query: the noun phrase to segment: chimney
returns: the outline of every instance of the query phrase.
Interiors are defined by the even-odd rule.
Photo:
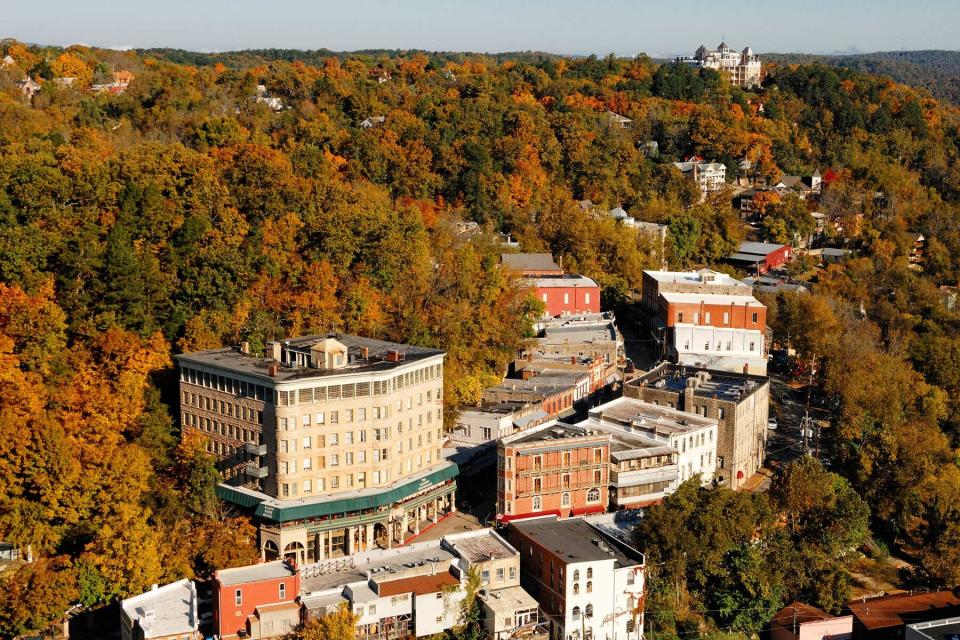
[[[267,356],[279,363],[282,359],[282,344],[278,341],[272,341],[267,344]]]
[[[571,365],[575,365],[576,363],[576,358],[575,356],[571,356],[570,359],[570,363]]]
[[[369,348],[365,346],[360,349],[362,357],[365,361],[369,359]]]
[[[684,400],[683,411],[692,411],[693,407],[693,401],[695,389],[695,386],[689,384],[684,390]]]
[[[242,341],[240,347],[240,349],[241,353],[249,355],[250,351],[250,345],[248,341]]]
[[[274,363],[275,364],[270,364],[268,368],[268,375],[272,377],[276,377],[279,371],[279,365]]]

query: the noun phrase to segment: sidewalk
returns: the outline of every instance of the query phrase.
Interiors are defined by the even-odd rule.
[[[768,489],[770,480],[773,475],[773,471],[764,467],[745,481],[738,490],[741,492],[753,492],[759,490],[764,491]]]

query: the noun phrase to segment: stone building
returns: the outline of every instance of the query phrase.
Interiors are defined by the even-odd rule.
[[[764,462],[769,406],[769,381],[766,377],[687,367],[670,363],[663,363],[624,386],[624,396],[716,419],[718,423],[716,478],[735,490],[761,468]]]
[[[258,524],[261,549],[265,557],[293,557],[300,563],[351,554],[374,546],[389,547],[419,533],[420,527],[454,510],[457,467],[442,457],[443,427],[443,352],[336,333],[269,342],[263,355],[253,355],[246,346],[178,355],[182,430],[185,437],[196,432],[206,438],[225,480],[218,488],[219,497],[253,513]]]

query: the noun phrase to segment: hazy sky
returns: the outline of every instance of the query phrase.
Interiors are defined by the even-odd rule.
[[[45,0],[6,2],[0,21],[0,37],[12,37],[28,42],[65,45],[79,43],[108,47],[144,47],[165,46],[204,51],[275,47],[312,49],[413,48],[483,52],[537,50],[568,54],[647,53],[656,56],[690,53],[701,43],[714,47],[724,38],[735,49],[749,44],[756,52],[834,52],[846,50],[960,49],[960,0],[606,0],[599,2],[563,0],[447,0]]]

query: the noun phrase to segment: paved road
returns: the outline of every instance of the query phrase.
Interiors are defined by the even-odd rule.
[[[779,428],[768,432],[766,467],[773,467],[786,464],[802,456],[804,452],[804,445],[801,429],[801,423],[807,409],[807,398],[805,390],[796,390],[787,385],[783,376],[771,374],[771,393],[770,416],[777,418]],[[827,411],[811,406],[810,414],[823,425],[830,417]],[[810,454],[815,453],[814,442],[811,438],[807,444]],[[769,486],[769,478],[758,486],[758,490],[766,490]],[[821,449],[821,459],[825,459],[825,452]]]

